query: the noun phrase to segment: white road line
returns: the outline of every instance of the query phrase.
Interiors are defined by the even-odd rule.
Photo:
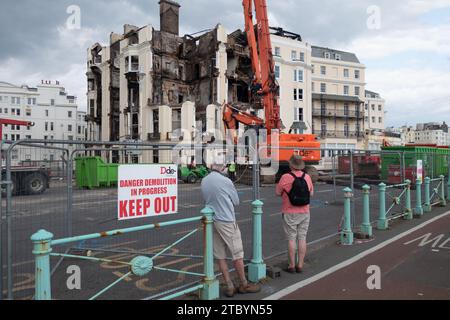
[[[433,218],[419,225],[396,236],[386,241],[381,243],[376,246],[361,253],[347,260],[324,271],[316,275],[281,290],[276,293],[265,298],[262,300],[277,300],[282,298],[301,288],[306,286],[327,276],[358,261],[372,253],[422,228],[429,224],[450,214],[450,211],[449,211],[441,215]]]

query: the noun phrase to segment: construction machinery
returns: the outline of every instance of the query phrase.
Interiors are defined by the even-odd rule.
[[[282,126],[280,115],[279,96],[279,86],[276,80],[275,71],[275,65],[272,50],[266,0],[243,0],[245,27],[252,65],[253,79],[250,89],[250,99],[253,109],[264,109],[265,116],[264,120],[254,115],[227,104],[223,107],[223,121],[227,130],[234,130],[234,136],[239,123],[253,128],[266,130],[268,151],[265,155],[272,159],[278,159],[280,167],[280,172],[286,171],[288,167],[288,159],[295,153],[300,154],[307,165],[305,169],[316,181],[318,177],[318,173],[314,166],[321,160],[320,143],[314,134],[289,134],[281,132]],[[279,133],[277,143],[275,139],[275,130]],[[256,19],[256,28],[253,17],[253,11],[255,11]]]
[[[11,166],[11,191],[12,195],[35,195],[43,193],[49,188],[50,174],[47,168],[35,166]],[[0,118],[0,144],[3,145],[3,125],[24,126],[30,127],[35,125],[33,122],[8,119]],[[2,161],[1,180],[6,182],[6,169],[3,165],[3,158]],[[4,192],[4,186],[2,184],[2,192]]]

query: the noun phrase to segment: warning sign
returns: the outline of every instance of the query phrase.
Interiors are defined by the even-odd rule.
[[[118,220],[124,220],[172,214],[177,212],[177,194],[178,190],[177,165],[157,165],[120,165],[118,171]]]

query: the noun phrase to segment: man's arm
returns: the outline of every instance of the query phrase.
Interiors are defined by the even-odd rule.
[[[282,195],[284,191],[285,177],[284,175],[283,175],[280,180],[278,184],[276,185],[276,189],[275,191],[276,195],[280,196]]]
[[[240,205],[238,204],[240,203],[238,194],[236,189],[232,181],[228,179],[229,183],[227,183],[227,190],[231,200],[232,200],[232,203],[236,206]]]

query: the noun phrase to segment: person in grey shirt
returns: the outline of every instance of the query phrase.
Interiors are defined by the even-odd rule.
[[[241,233],[236,220],[234,207],[239,205],[239,197],[236,189],[232,181],[224,175],[227,166],[215,164],[211,166],[212,172],[202,180],[201,187],[203,196],[206,206],[211,208],[215,212],[214,220],[213,249],[215,258],[218,260],[220,269],[222,273],[227,286],[225,293],[226,297],[233,297],[236,292],[243,293],[254,293],[260,290],[259,285],[250,283],[246,279],[243,260],[244,256]],[[239,276],[240,286],[236,289],[230,276],[226,259],[227,257],[226,253],[227,250],[231,253],[234,266]]]

